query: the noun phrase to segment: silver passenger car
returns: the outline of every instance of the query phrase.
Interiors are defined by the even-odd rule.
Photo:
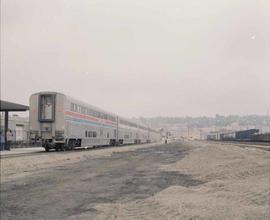
[[[30,137],[33,141],[38,139],[42,141],[42,145],[47,152],[51,149],[61,150],[72,149],[77,147],[92,146],[99,146],[114,145],[129,144],[153,142],[160,140],[160,133],[153,129],[126,119],[83,102],[77,100],[61,93],[53,92],[41,92],[31,95],[30,100]]]

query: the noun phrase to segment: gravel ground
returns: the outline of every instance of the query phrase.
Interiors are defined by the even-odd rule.
[[[8,219],[144,219],[269,219],[270,215],[269,207],[270,187],[270,152],[258,149],[204,142],[181,142],[177,143],[142,145],[83,151],[46,153],[13,158],[1,158],[1,220]]]

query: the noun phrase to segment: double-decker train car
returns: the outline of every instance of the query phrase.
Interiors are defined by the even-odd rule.
[[[31,95],[30,100],[30,137],[32,140],[40,139],[45,150],[48,151],[52,149],[60,150],[73,149],[77,147],[92,146],[97,146],[116,145],[154,142],[160,140],[160,133],[157,131],[114,114],[75,99],[61,93],[53,92],[42,92]]]

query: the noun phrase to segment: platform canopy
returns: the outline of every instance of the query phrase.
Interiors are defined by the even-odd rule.
[[[0,111],[25,111],[29,110],[29,107],[24,105],[19,104],[6,101],[0,100]]]
[[[24,105],[19,104],[6,101],[0,100],[0,110],[1,112],[5,112],[5,117],[4,121],[5,123],[4,130],[5,148],[5,149],[10,150],[10,144],[7,139],[7,135],[9,119],[8,115],[11,110],[11,112],[16,111],[25,111],[29,110],[29,107]]]

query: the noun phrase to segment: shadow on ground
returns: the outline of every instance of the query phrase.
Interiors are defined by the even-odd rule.
[[[188,187],[202,184],[203,182],[193,179],[192,176],[183,174],[176,172],[166,172],[159,169],[160,165],[173,163],[183,158],[188,152],[188,148],[179,143],[174,143],[170,144],[140,149],[133,151],[114,153],[109,157],[105,157],[94,159],[90,159],[69,165],[56,167],[34,176],[24,178],[16,182],[10,182],[2,184],[1,189],[1,206],[1,219],[62,219],[85,212],[89,212],[89,218],[93,218],[98,213],[93,207],[99,203],[109,203],[131,201],[138,199],[144,199],[157,193],[172,185],[178,185]]]

